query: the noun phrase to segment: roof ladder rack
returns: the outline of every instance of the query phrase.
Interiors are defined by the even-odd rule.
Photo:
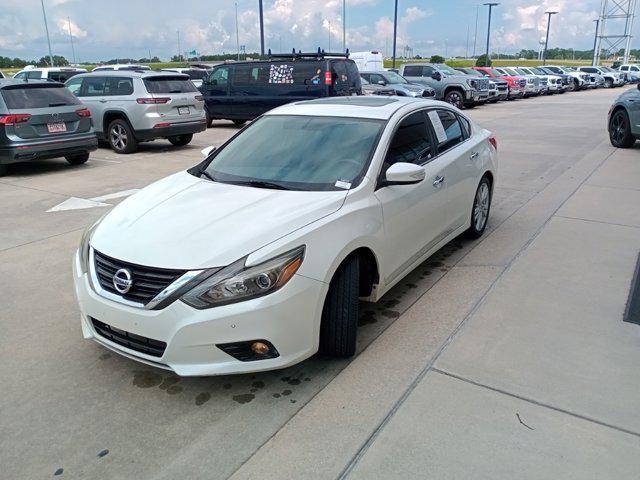
[[[308,58],[323,59],[327,57],[332,57],[349,58],[350,53],[348,48],[345,53],[331,52],[326,52],[322,49],[319,46],[317,52],[303,52],[299,49],[296,53],[295,47],[291,53],[281,53],[275,54],[271,52],[271,49],[268,50],[268,58],[276,58],[297,59]]]

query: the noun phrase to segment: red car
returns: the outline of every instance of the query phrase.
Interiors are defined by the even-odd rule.
[[[525,77],[505,75],[490,67],[472,67],[486,77],[503,79],[507,81],[509,85],[509,90],[508,99],[523,98],[525,94],[526,81]]]

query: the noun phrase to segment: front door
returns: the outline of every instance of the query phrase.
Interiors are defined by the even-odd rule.
[[[231,65],[226,65],[215,68],[203,84],[201,90],[204,96],[206,107],[212,118],[229,118],[231,113],[231,106],[228,93]]]
[[[400,277],[406,270],[443,238],[447,222],[443,213],[446,206],[445,184],[443,178],[445,165],[443,159],[434,157],[436,151],[431,132],[427,125],[425,111],[418,111],[404,118],[398,125],[389,147],[379,176],[384,180],[384,174],[391,165],[398,162],[409,162],[423,165],[426,171],[426,178],[418,184],[385,186],[378,188],[375,194],[382,206],[385,236],[385,251],[381,258],[385,274],[384,282],[388,284]]]

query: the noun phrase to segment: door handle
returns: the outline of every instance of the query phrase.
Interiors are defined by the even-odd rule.
[[[477,158],[478,158],[479,154],[478,152],[474,152],[470,155],[470,159],[473,160]]]
[[[440,175],[436,177],[433,183],[433,186],[437,188],[444,182],[445,178],[444,176],[440,176]]]

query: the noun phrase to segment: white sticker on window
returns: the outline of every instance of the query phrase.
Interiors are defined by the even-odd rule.
[[[335,183],[335,187],[349,190],[351,186],[351,183],[343,180],[337,180]]]
[[[436,110],[432,110],[427,113],[431,121],[437,137],[439,143],[447,142],[447,135],[442,123],[438,114]]]

